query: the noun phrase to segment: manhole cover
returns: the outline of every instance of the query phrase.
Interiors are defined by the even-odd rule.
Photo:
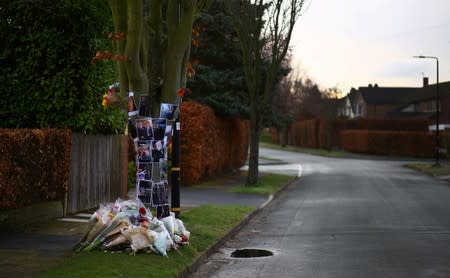
[[[273,256],[273,252],[269,251],[270,250],[258,249],[236,249],[231,255],[231,257],[236,258],[245,258],[262,257]]]

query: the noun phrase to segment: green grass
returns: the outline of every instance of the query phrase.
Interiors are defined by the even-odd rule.
[[[62,277],[66,278],[75,277],[81,277],[85,278],[96,277],[172,277],[179,273],[192,263],[196,256],[218,241],[221,238],[232,228],[255,208],[250,206],[228,205],[205,205],[191,210],[182,214],[181,217],[186,227],[191,233],[190,244],[179,249],[180,253],[173,251],[168,252],[168,258],[153,254],[138,253],[136,256],[131,256],[125,253],[105,253],[101,251],[83,252],[76,253],[73,257],[69,258],[62,264],[39,275],[42,278]]]
[[[257,185],[237,185],[231,188],[230,191],[231,192],[255,194],[267,195],[275,193],[279,189],[288,182],[294,178],[293,176],[278,174],[269,173],[271,174],[265,174],[259,178]]]
[[[336,151],[332,150],[332,151],[324,149],[306,148],[302,147],[288,146],[283,147],[279,145],[271,143],[261,142],[260,143],[260,147],[262,147],[280,150],[295,152],[304,153],[314,155],[327,157],[344,158],[349,156],[346,152],[340,151]]]
[[[271,143],[272,141],[272,136],[270,132],[263,132],[265,131],[261,132],[260,137],[260,142]]]
[[[202,182],[192,185],[192,187],[202,188],[213,187],[217,186],[220,183],[216,180],[218,179],[212,179],[210,180],[202,181]]]
[[[405,165],[408,167],[433,176],[449,176],[450,174],[450,165],[447,163],[441,163],[441,165],[437,167],[432,163],[413,163],[415,164],[411,164]]]

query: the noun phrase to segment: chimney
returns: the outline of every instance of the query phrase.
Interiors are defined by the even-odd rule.
[[[428,87],[429,83],[429,81],[428,77],[423,77],[423,86],[424,88]]]

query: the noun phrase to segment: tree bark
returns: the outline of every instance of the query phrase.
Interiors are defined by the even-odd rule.
[[[139,95],[144,92],[148,92],[149,85],[148,84],[148,79],[142,68],[141,63],[140,51],[142,46],[143,26],[143,4],[141,0],[128,0],[128,23],[127,42],[125,48],[125,54],[128,59],[126,66],[127,73],[129,81],[129,90],[134,92],[138,99]]]
[[[259,145],[261,125],[260,122],[257,104],[252,102],[250,105],[250,123],[249,156],[249,168],[248,172],[246,185],[253,185],[257,184],[258,180],[259,172]]]
[[[167,15],[168,41],[167,51],[165,55],[165,59],[166,63],[163,76],[164,84],[161,97],[163,102],[169,102],[174,103],[177,97],[176,93],[180,87],[184,87],[186,85],[181,82],[185,79],[183,69],[186,69],[188,60],[184,57],[188,57],[191,43],[191,33],[194,15],[196,10],[196,1],[192,0],[182,1],[173,1],[168,2]]]
[[[108,0],[108,3],[111,9],[114,27],[114,33],[127,33],[127,13],[122,12],[127,10],[127,0]],[[129,83],[125,65],[126,61],[118,61],[119,82],[120,86],[120,90],[123,98],[129,89],[128,84]],[[118,40],[115,42],[116,50],[119,55],[125,55],[125,46],[126,40]]]
[[[163,12],[163,5],[162,0],[150,1],[148,23],[150,27],[149,34],[149,55],[152,57],[147,61],[149,62],[148,69],[148,75],[151,99],[152,114],[156,116],[159,112],[159,108],[161,103],[161,89],[163,77],[163,31],[162,27],[163,17],[162,10]]]

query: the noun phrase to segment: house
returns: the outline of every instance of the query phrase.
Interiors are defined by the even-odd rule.
[[[339,100],[337,108],[337,116],[340,118],[347,118],[351,119],[355,118],[355,115],[353,111],[352,104],[348,95],[345,96]]]
[[[376,84],[365,87],[360,87],[357,89],[352,88],[349,94],[340,100],[338,111],[338,117],[355,118],[382,119],[416,118],[429,119],[435,119],[436,115],[436,84],[428,85],[428,78],[423,78],[423,87],[381,87]],[[440,103],[440,119],[442,123],[450,124],[450,82],[439,83]],[[351,111],[348,111],[349,107],[351,107]]]

